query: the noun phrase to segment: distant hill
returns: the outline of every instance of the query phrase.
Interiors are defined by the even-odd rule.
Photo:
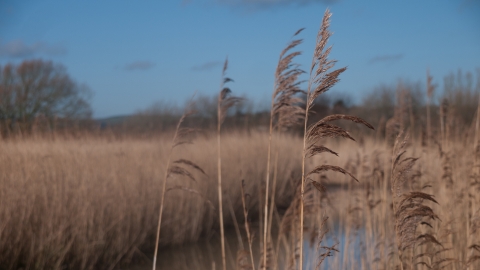
[[[132,115],[120,115],[118,116],[114,116],[103,118],[94,119],[95,122],[101,126],[113,126],[122,124],[134,116]]]

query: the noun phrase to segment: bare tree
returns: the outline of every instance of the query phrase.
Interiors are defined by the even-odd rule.
[[[82,119],[91,117],[91,108],[88,102],[90,91],[86,86],[77,84],[67,73],[65,67],[50,61],[36,60],[23,61],[20,65],[8,64],[0,68],[0,119],[3,123],[4,128],[13,129],[17,124],[23,130],[30,130],[33,123],[36,117],[41,116],[51,120],[57,118]]]

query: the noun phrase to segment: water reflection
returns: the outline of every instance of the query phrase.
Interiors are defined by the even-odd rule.
[[[182,270],[187,270],[194,269],[203,270],[222,269],[220,238],[215,236],[207,240],[176,246],[161,249],[159,253],[157,269]],[[334,266],[335,269],[342,269],[350,267],[343,264],[344,248],[347,240],[343,232],[338,229],[338,222],[321,245],[331,246],[336,244],[337,249],[342,252],[326,259],[322,265],[321,269],[329,269]],[[240,244],[237,236],[234,230],[226,230],[226,251],[227,269],[236,269],[236,255],[240,248]],[[311,243],[308,235],[304,242],[304,269],[315,269],[319,252],[315,243]],[[361,256],[362,244],[364,236],[363,230],[359,230],[356,237],[350,238],[349,251],[348,256],[353,256],[355,261],[359,261]],[[277,261],[279,264],[277,269],[285,269],[289,256],[286,256],[285,251],[281,249]],[[256,240],[253,244],[253,251],[257,270],[259,266],[260,250],[258,236]],[[145,263],[128,269],[130,270],[145,270],[153,268],[150,261]],[[243,244],[245,249],[249,249],[246,240]]]
[[[219,236],[214,236],[209,239],[201,240],[195,243],[190,243],[182,245],[169,247],[160,249],[157,261],[157,269],[186,270],[194,269],[203,270],[222,269],[221,247]],[[225,236],[227,269],[235,269],[236,255],[240,248],[239,240],[234,230],[225,230]],[[153,265],[145,263],[144,265],[138,265],[132,268],[128,270],[144,270],[151,269]],[[259,243],[255,240],[253,247],[253,251],[257,258],[258,257],[259,251]],[[248,244],[244,242],[244,247],[248,249]]]

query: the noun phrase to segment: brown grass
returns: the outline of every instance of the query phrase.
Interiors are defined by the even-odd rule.
[[[98,138],[42,140],[4,141],[0,144],[0,173],[1,193],[0,216],[2,223],[0,230],[0,264],[5,269],[30,269],[59,268],[82,269],[112,268],[153,252],[162,178],[170,142],[168,138],[153,140],[110,140]],[[364,137],[363,143],[331,140],[330,145],[340,156],[329,159],[329,164],[344,168],[356,176],[358,183],[341,174],[326,172],[313,178],[327,187],[328,193],[321,192],[314,188],[310,202],[317,215],[307,215],[306,227],[318,226],[315,230],[308,230],[308,235],[320,229],[324,213],[330,217],[323,228],[328,231],[324,237],[322,246],[329,246],[333,238],[345,239],[350,245],[337,245],[338,255],[325,258],[323,270],[327,265],[334,269],[393,269],[400,264],[396,242],[395,220],[391,206],[392,198],[389,194],[391,148],[381,143]],[[418,235],[429,232],[442,244],[443,249],[428,245],[417,246],[408,257],[424,254],[423,258],[431,265],[446,259],[456,259],[438,265],[444,269],[476,269],[478,265],[479,222],[478,213],[471,215],[473,199],[479,205],[478,196],[469,197],[476,182],[471,178],[474,156],[472,149],[458,141],[450,143],[450,163],[453,186],[444,178],[443,157],[437,148],[424,148],[418,141],[410,140],[405,156],[419,157],[410,171],[414,177],[403,187],[435,195],[438,204],[429,205],[441,221],[430,223],[433,228],[423,225],[417,228]],[[181,158],[191,160],[204,169],[206,175],[194,172],[197,183],[181,176],[168,183],[167,189],[180,185],[197,189],[202,196],[179,190],[167,191],[160,243],[162,246],[190,242],[219,231],[216,198],[216,162],[210,158],[216,155],[216,137],[204,135],[196,141],[194,147],[181,147]],[[245,178],[245,192],[249,194],[248,215],[254,221],[259,207],[257,194],[259,186],[265,175],[266,161],[263,157],[267,150],[268,133],[227,134],[223,138],[224,194],[229,197],[238,220],[244,223],[240,180]],[[277,138],[275,147],[279,152],[273,228],[279,226],[276,216],[291,202],[294,179],[299,178],[301,160],[291,157],[300,157],[301,138],[282,136]],[[281,234],[275,265],[282,270],[287,263],[285,255],[289,234]],[[327,157],[320,155],[307,162],[308,169],[325,162]],[[255,222],[250,222],[250,232],[258,236],[253,241],[258,241],[259,229]],[[252,254],[257,265],[261,254],[254,250]],[[305,263],[313,265],[313,258],[308,257]],[[232,226],[229,218],[225,220],[226,227]],[[427,266],[417,265],[417,269],[427,269]],[[222,261],[216,261],[217,268]],[[208,201],[213,202],[214,210]]]

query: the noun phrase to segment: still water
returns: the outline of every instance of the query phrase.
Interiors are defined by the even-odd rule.
[[[203,270],[222,269],[221,250],[220,240],[218,236],[214,236],[209,239],[205,239],[195,243],[191,243],[160,249],[157,261],[157,269],[182,270],[187,270],[194,269]],[[235,269],[236,255],[240,248],[239,240],[234,230],[226,230],[226,251],[227,269]],[[319,254],[315,244],[311,245],[308,235],[304,242],[304,265],[304,269],[315,269],[315,259]],[[330,245],[337,244],[337,249],[342,250],[346,240],[343,233],[337,230],[333,229],[328,238],[323,243],[323,245]],[[145,262],[127,269],[129,270],[145,270],[152,269],[152,261],[145,256]],[[255,259],[256,269],[259,265],[260,251],[258,236],[252,247]],[[278,269],[284,269],[286,258],[285,254],[280,254],[278,260],[280,264]],[[332,263],[335,256],[342,256],[337,253],[334,257],[329,258],[322,264],[323,268],[328,268],[328,265]],[[359,238],[353,242],[354,250],[358,250],[360,243]],[[248,242],[243,242],[244,248],[248,250]],[[359,231],[360,237],[363,231]],[[354,254],[355,258],[360,254]],[[256,235],[259,235],[257,230]]]

